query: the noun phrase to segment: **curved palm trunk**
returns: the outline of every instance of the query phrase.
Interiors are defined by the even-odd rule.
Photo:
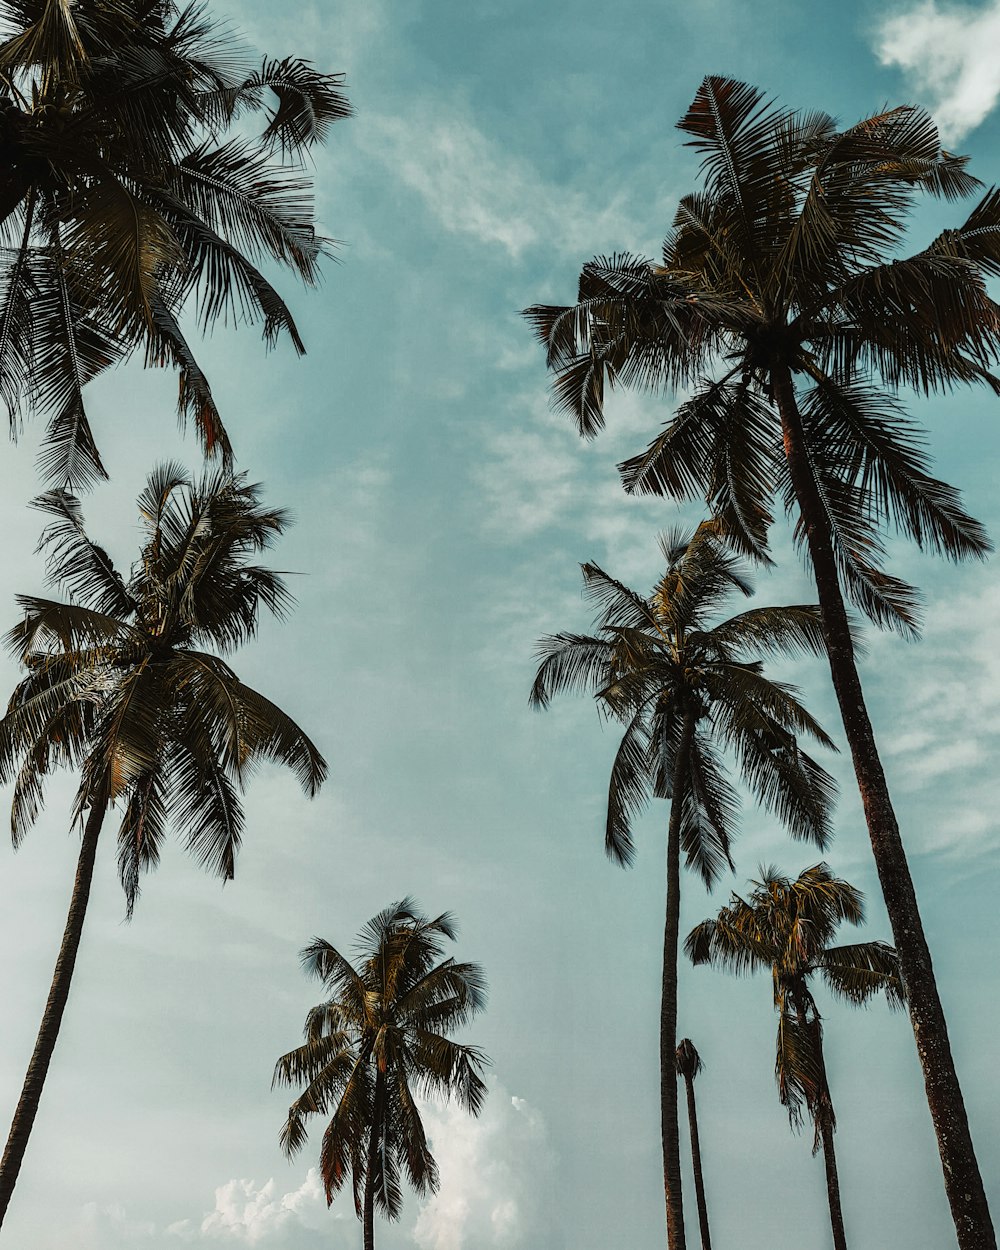
[[[910,1015],[944,1174],[945,1186],[961,1250],[996,1250],[996,1239],[949,1042],[947,1027],[921,922],[916,896],[859,678],[827,520],[808,459],[790,371],[786,365],[771,371],[781,418],[785,452],[814,571],[832,677],[860,791],[877,868],[905,984]]]
[[[18,1176],[38,1108],[47,1073],[58,1035],[67,1001],[89,900],[98,840],[107,808],[102,798],[95,802],[86,821],[66,924],[42,1020],[0,1166],[0,1225],[2,1225]]]
[[[701,1158],[693,1075],[685,1073],[685,1081],[692,1161],[701,1239],[702,1250],[711,1250],[711,1244]]]
[[[833,1128],[829,1116],[821,1113],[819,1127],[825,1167],[828,1198],[833,1239],[834,1250],[847,1250],[847,1244],[840,1198],[839,1180],[835,1153]]]
[[[672,794],[667,843],[667,889],[662,974],[660,1026],[661,1134],[668,1245],[669,1250],[686,1250],[681,1176],[676,1059],[677,1035],[677,970],[680,912],[680,837],[683,792],[686,780],[688,754],[694,731],[694,716],[687,712],[684,721],[672,785]]]

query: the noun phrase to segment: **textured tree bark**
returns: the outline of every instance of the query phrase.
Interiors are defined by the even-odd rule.
[[[694,716],[689,712],[685,714],[673,780],[667,843],[667,888],[662,977],[660,1025],[661,1130],[668,1250],[686,1250],[681,1177],[676,1060],[677,1032],[677,971],[680,910],[680,836],[683,791],[686,783],[687,757],[694,731]]]
[[[385,1089],[385,1077],[384,1072],[377,1070],[373,1107],[373,1116],[370,1134],[366,1170],[363,1221],[363,1250],[374,1250],[374,1182],[378,1161],[379,1145],[382,1134],[381,1122],[383,1113]]]
[[[38,1108],[48,1069],[56,1043],[68,997],[88,904],[99,836],[107,808],[102,797],[91,808],[84,830],[68,915],[48,997],[37,1037],[0,1165],[0,1227],[4,1220],[19,1173]]]
[[[848,1250],[840,1198],[839,1181],[835,1153],[833,1127],[828,1116],[821,1114],[820,1126],[820,1134],[824,1159],[834,1250]]]
[[[694,1076],[685,1073],[686,1094],[692,1159],[702,1250],[711,1250],[711,1244],[701,1158],[694,1085]]]
[[[775,396],[781,418],[786,457],[814,572],[832,677],[853,762],[877,868],[908,998],[908,1006],[944,1174],[945,1186],[961,1250],[996,1250],[996,1239],[952,1054],[945,1020],[906,856],[870,721],[857,668],[828,523],[808,457],[790,371],[782,366],[771,369]]]

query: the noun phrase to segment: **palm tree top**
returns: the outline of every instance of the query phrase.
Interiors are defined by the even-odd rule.
[[[321,1145],[320,1166],[328,1203],[352,1175],[357,1215],[369,1222],[375,1207],[390,1219],[398,1218],[402,1199],[400,1179],[404,1174],[418,1192],[434,1191],[438,1185],[438,1168],[427,1143],[414,1095],[451,1097],[474,1116],[480,1112],[487,1090],[481,1075],[489,1060],[478,1047],[452,1040],[449,1034],[469,1023],[486,1005],[486,980],[481,966],[445,956],[445,943],[455,939],[458,927],[450,913],[427,918],[409,896],[381,911],[364,926],[357,940],[353,962],[327,941],[316,937],[301,953],[303,969],[320,980],[331,998],[313,1008],[306,1017],[303,1045],[278,1059],[271,1086],[305,1085],[291,1106],[279,1140],[287,1156],[295,1155],[307,1141],[307,1120],[315,1114],[332,1116]]]
[[[854,1005],[866,1005],[875,994],[884,993],[891,1008],[902,1007],[906,996],[895,950],[880,940],[841,946],[831,945],[841,924],[863,925],[865,917],[863,895],[854,885],[834,876],[825,861],[806,868],[794,879],[781,874],[775,867],[762,867],[747,899],[735,893],[715,918],[696,926],[687,937],[684,949],[694,964],[709,963],[741,976],[766,967],[773,972],[776,1004],[780,1004],[789,987],[818,972],[832,994]]]
[[[537,648],[540,662],[529,701],[543,709],[559,691],[592,694],[603,714],[626,725],[611,775],[605,845],[609,856],[626,866],[635,854],[630,825],[650,796],[669,798],[685,719],[690,715],[695,730],[690,761],[693,788],[681,838],[689,862],[710,885],[730,861],[729,846],[740,798],[727,780],[719,751],[732,748],[751,787],[796,835],[825,843],[835,783],[800,747],[798,734],[833,748],[832,742],[789,685],[767,679],[761,656],[824,652],[818,609],[810,605],[752,608],[721,622],[713,619],[730,594],[751,595],[753,587],[740,560],[728,549],[717,522],[704,522],[692,532],[675,531],[660,538],[667,569],[648,598],[636,593],[592,563],[583,564],[584,592],[596,609],[594,635],[562,633],[544,637]]]
[[[40,813],[47,778],[59,765],[81,769],[75,815],[97,805],[123,804],[118,863],[131,913],[142,872],[156,865],[167,828],[172,823],[201,864],[227,880],[233,876],[244,823],[239,796],[257,763],[267,759],[288,766],[308,794],[316,794],[328,771],[323,757],[294,721],[263,695],[241,682],[223,657],[254,634],[262,607],[281,617],[293,602],[280,574],[254,561],[286,527],[287,513],[261,504],[259,487],[220,469],[193,479],[174,463],[156,468],[139,498],[143,544],[127,578],[119,573],[105,550],[87,536],[79,501],[64,491],[50,491],[34,502],[50,519],[39,546],[48,553],[47,578],[68,595],[68,601],[25,595],[17,596],[25,615],[4,639],[28,674],[15,690],[0,726],[0,781],[15,781],[11,825],[16,845]]]
[[[573,415],[583,436],[593,437],[603,427],[606,392],[618,385],[661,393],[683,386],[691,392],[649,448],[619,465],[626,491],[706,499],[745,553],[765,559],[776,498],[789,510],[794,504],[775,390],[792,377],[814,478],[830,525],[845,586],[856,603],[878,624],[914,632],[920,613],[916,590],[881,570],[887,525],[949,558],[983,557],[992,549],[984,527],[964,510],[958,490],[931,476],[923,432],[900,409],[896,395],[903,386],[930,393],[977,381],[1000,393],[1000,309],[987,290],[987,280],[1000,273],[1000,190],[988,189],[962,226],[948,229],[911,257],[898,255],[916,195],[964,198],[982,186],[966,169],[967,159],[943,150],[929,114],[910,105],[883,111],[842,129],[826,113],[786,110],[746,83],[707,77],[679,126],[702,157],[703,189],[681,199],[660,263],[624,252],[596,258],[583,267],[575,306],[535,305],[526,314],[546,348],[556,404]]]
[[[703,1071],[704,1065],[699,1053],[689,1038],[683,1038],[679,1043],[676,1049],[676,1068],[678,1075],[693,1079]]]
[[[193,300],[203,331],[220,321],[260,323],[268,345],[284,333],[299,352],[305,349],[291,313],[260,267],[264,260],[289,268],[310,285],[318,278],[320,259],[332,246],[315,230],[312,187],[305,161],[335,121],[351,115],[341,75],[322,73],[301,57],[255,59],[230,29],[211,20],[200,3],[181,6],[162,0],[16,0],[6,5],[0,55],[0,148],[6,155],[0,175],[0,396],[15,419],[25,410],[42,412],[49,422],[39,463],[48,481],[78,490],[106,474],[84,407],[83,388],[95,375],[139,349],[148,365],[171,365],[180,372],[179,414],[193,421],[206,451],[231,459],[230,442],[210,388],[182,325],[182,310]]]

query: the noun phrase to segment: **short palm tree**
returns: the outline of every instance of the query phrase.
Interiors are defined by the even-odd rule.
[[[690,1039],[684,1038],[678,1045],[676,1051],[676,1071],[684,1080],[685,1084],[692,1162],[702,1250],[711,1250],[711,1243],[703,1174],[694,1085],[695,1079],[703,1069],[701,1057]]]
[[[1000,350],[1000,309],[987,293],[986,278],[1000,273],[1000,190],[989,190],[960,227],[946,230],[919,253],[898,258],[909,209],[918,191],[954,200],[982,185],[966,171],[966,160],[942,149],[932,118],[915,107],[894,108],[841,130],[826,113],[786,111],[747,83],[707,77],[679,126],[703,160],[704,189],[681,200],[660,264],[625,254],[594,260],[582,269],[577,305],[528,309],[547,351],[558,403],[573,414],[583,435],[594,436],[603,425],[605,390],[617,384],[689,391],[674,416],[645,452],[621,465],[626,490],[708,500],[746,552],[764,557],[775,501],[791,512],[814,574],[831,670],[903,975],[953,1217],[962,1250],[995,1250],[996,1243],[911,877],[857,669],[844,600],[845,594],[877,623],[913,633],[918,622],[915,590],[881,568],[887,525],[950,558],[982,557],[990,548],[982,527],[964,511],[957,490],[930,476],[920,432],[898,407],[897,392],[906,385],[930,393],[977,381],[1000,393],[1000,380],[991,371]]]
[[[825,862],[804,870],[794,881],[779,874],[774,868],[765,869],[746,900],[734,894],[718,916],[697,926],[686,939],[685,949],[695,964],[709,963],[741,975],[764,967],[772,973],[774,1004],[779,1016],[775,1070],[781,1104],[786,1107],[793,1127],[800,1127],[804,1110],[814,1125],[813,1153],[823,1148],[834,1250],[847,1250],[834,1145],[835,1115],[824,1063],[822,1020],[809,984],[816,973],[837,997],[855,1006],[867,1004],[875,995],[884,993],[891,1007],[903,1006],[904,998],[898,958],[893,948],[877,940],[839,947],[831,944],[841,923],[864,923],[863,895],[850,884],[833,876]]]
[[[324,245],[313,226],[311,182],[300,159],[349,108],[339,76],[320,73],[300,58],[266,59],[255,69],[231,31],[210,21],[199,3],[179,8],[170,0],[10,0],[4,7],[0,65],[0,392],[14,418],[27,405],[47,413],[48,427],[40,465],[51,483],[81,487],[104,472],[84,406],[83,386],[107,366],[139,349],[149,364],[176,366],[180,375],[180,416],[194,420],[206,451],[229,451],[229,441],[210,389],[182,323],[181,311],[194,295],[203,328],[219,321],[260,321],[268,343],[285,331],[299,352],[303,346],[290,312],[259,266],[262,260],[279,262],[313,283]],[[255,138],[246,115],[272,102]]]
[[[59,490],[39,498],[35,505],[52,518],[41,543],[49,552],[49,579],[66,590],[68,602],[20,595],[25,618],[6,637],[27,673],[15,690],[0,726],[0,781],[14,781],[12,828],[16,846],[41,811],[46,780],[59,765],[80,769],[73,817],[84,829],[69,913],[44,1014],[0,1167],[0,1224],[5,1215],[24,1155],[63,1016],[84,924],[99,838],[108,813],[116,807],[119,870],[130,915],[143,873],[157,866],[170,827],[203,867],[226,880],[233,878],[244,826],[240,794],[257,761],[272,760],[289,766],[310,796],[318,790],[327,767],[311,741],[289,717],[261,694],[242,683],[222,656],[253,636],[262,605],[280,616],[291,602],[280,576],[251,561],[285,528],[285,513],[261,506],[258,488],[221,471],[194,482],[174,464],[155,470],[138,500],[146,540],[128,579],[118,574],[106,552],[86,535],[78,501]]]
[[[278,1059],[272,1085],[305,1087],[291,1105],[279,1139],[289,1158],[306,1144],[308,1117],[331,1115],[320,1146],[320,1169],[329,1205],[351,1175],[356,1214],[363,1222],[364,1250],[374,1250],[374,1211],[391,1220],[399,1219],[402,1201],[401,1179],[404,1175],[419,1194],[438,1189],[438,1170],[426,1138],[415,1094],[452,1096],[473,1115],[479,1114],[487,1089],[480,1075],[488,1061],[478,1048],[452,1040],[448,1034],[464,1025],[485,1006],[485,979],[480,966],[444,957],[443,939],[454,940],[457,926],[448,913],[428,919],[408,897],[370,919],[358,938],[359,963],[353,964],[327,941],[316,938],[302,953],[303,968],[320,979],[332,997],[309,1011],[304,1029],[305,1043]]]
[[[797,736],[808,735],[829,747],[829,739],[789,688],[764,676],[761,654],[820,650],[823,644],[817,608],[806,606],[757,608],[712,625],[712,616],[729,595],[753,591],[738,561],[726,548],[711,523],[703,523],[693,534],[665,536],[662,545],[668,569],[648,599],[627,588],[593,564],[583,565],[585,594],[599,607],[596,635],[557,634],[541,640],[541,662],[530,699],[536,707],[546,707],[554,693],[565,690],[592,693],[604,713],[626,725],[611,771],[605,844],[609,856],[623,866],[633,859],[631,823],[650,795],[671,800],[667,844],[667,881],[660,1027],[661,1123],[668,1242],[671,1250],[684,1250],[684,1232],[675,1065],[681,852],[710,888],[725,865],[731,867],[730,844],[740,802],[722,762],[727,749],[737,758],[741,777],[762,803],[778,814],[793,835],[825,844],[833,782],[801,748]]]

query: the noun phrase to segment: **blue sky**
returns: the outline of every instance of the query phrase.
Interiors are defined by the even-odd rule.
[[[666,811],[657,803],[639,827],[637,865],[623,873],[602,855],[603,807],[615,736],[585,701],[562,700],[544,716],[528,711],[534,641],[548,630],[586,628],[578,564],[590,558],[641,590],[658,577],[657,531],[679,519],[664,503],[624,497],[614,463],[643,446],[669,412],[666,400],[618,396],[605,435],[586,445],[549,406],[542,358],[517,310],[535,301],[571,301],[582,262],[615,248],[655,254],[678,197],[694,185],[695,165],[672,128],[706,72],[750,79],[794,106],[823,108],[849,121],[889,101],[927,104],[985,182],[1000,181],[998,3],[968,7],[702,3],[428,2],[270,6],[255,1],[226,12],[258,48],[346,72],[357,117],[337,127],[315,161],[322,223],[342,244],[319,292],[289,291],[310,354],[264,354],[252,331],[218,332],[203,352],[243,467],[297,517],[274,562],[296,571],[297,613],[284,625],[266,622],[239,671],[297,717],[329,757],[332,778],[311,805],[276,771],[254,781],[237,881],[223,891],[172,848],[127,925],[110,843],[104,848],[70,1007],[8,1225],[8,1244],[36,1250],[254,1246],[261,1250],[338,1250],[361,1242],[349,1201],[325,1208],[308,1152],[289,1166],[276,1146],[287,1097],[268,1092],[274,1058],[294,1044],[317,989],[300,975],[296,952],[316,934],[347,947],[369,915],[406,894],[460,919],[459,955],[486,965],[491,1006],[469,1035],[493,1057],[490,1102],[476,1124],[442,1107],[428,1110],[443,1186],[435,1199],[407,1198],[401,1223],[378,1232],[384,1250],[662,1246],[656,1039]],[[995,762],[1000,734],[999,592],[991,565],[955,569],[894,546],[896,566],[927,591],[923,642],[872,637],[863,671],[912,862],[986,1181],[1000,1215],[1000,1086],[993,1059],[997,1027]],[[772,1082],[774,1022],[768,984],[682,968],[680,1024],[707,1064],[697,1086],[711,1218],[718,1245],[828,1244],[822,1165],[789,1129]],[[906,1018],[829,1006],[826,1019],[845,1216],[852,1245],[932,1248],[950,1244],[950,1221]],[[68,779],[21,850],[0,849],[1,1087],[12,1107],[40,1015],[72,880],[75,844],[66,834]],[[127,566],[137,536],[133,500],[151,464],[172,455],[196,464],[196,446],[174,430],[172,377],[131,369],[94,387],[92,412],[113,481],[85,501],[92,531]],[[928,428],[940,474],[964,488],[969,508],[998,534],[996,402],[971,393],[911,407]],[[0,461],[0,515],[9,539],[0,600],[41,587],[31,432]],[[733,878],[709,897],[693,877],[684,881],[685,932],[769,861],[794,874],[817,858],[748,805]],[[889,937],[858,806],[841,760],[830,761],[844,781],[830,865],[868,893],[871,937]],[[761,602],[808,602],[813,594],[785,534],[776,534],[779,568],[761,582]],[[785,670],[840,742],[823,668],[802,662]],[[915,221],[914,244],[941,214]]]

